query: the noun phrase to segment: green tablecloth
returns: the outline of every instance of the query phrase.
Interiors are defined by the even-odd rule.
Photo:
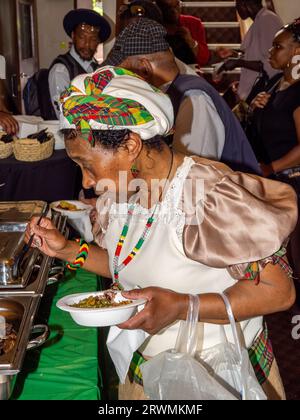
[[[57,299],[69,294],[97,290],[97,276],[80,269],[73,278],[70,272],[66,273],[66,278],[57,285],[48,286],[40,305],[40,312],[47,311],[47,305],[49,306],[50,314],[48,322],[51,332],[49,339],[42,348],[27,352],[22,369],[17,378],[12,399],[29,400],[96,400],[100,398],[98,367],[98,333],[96,328],[81,327],[74,322],[69,313],[59,310],[56,306]],[[52,303],[48,301],[52,289],[54,295]]]

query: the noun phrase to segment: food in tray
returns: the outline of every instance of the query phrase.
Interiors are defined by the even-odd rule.
[[[0,336],[0,356],[4,354],[6,354],[10,351],[11,351],[15,344],[17,338],[17,334],[12,324],[10,323],[6,323],[5,332],[5,337],[1,338]]]
[[[60,203],[55,207],[57,208],[70,211],[80,211],[83,210],[79,208],[74,204],[70,203],[66,201],[60,201]]]
[[[103,295],[98,295],[94,296],[92,295],[84,299],[83,299],[77,303],[70,305],[69,306],[77,308],[88,308],[93,309],[91,308],[97,309],[115,307],[126,305],[132,303],[132,301],[131,300],[127,300],[119,302],[115,302],[116,292],[110,290],[103,293]]]

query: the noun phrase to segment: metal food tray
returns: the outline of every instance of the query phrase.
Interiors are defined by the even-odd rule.
[[[27,224],[33,215],[39,216],[44,213],[47,207],[47,203],[40,201],[29,201],[25,202],[4,202],[0,203],[0,289],[7,288],[25,288],[33,271],[35,263],[39,253],[38,250],[31,249],[25,254],[20,267],[20,275],[16,279],[12,273],[12,268],[14,264],[15,258],[22,250],[24,246],[24,237]]]
[[[47,205],[47,203],[43,201],[37,201],[26,201],[4,202],[0,202],[0,223],[7,223],[10,225],[21,223],[28,223],[32,216],[38,216],[43,213]]]

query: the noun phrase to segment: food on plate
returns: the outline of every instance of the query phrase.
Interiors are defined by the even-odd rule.
[[[60,201],[59,205],[56,206],[56,208],[57,208],[70,211],[79,211],[83,210],[79,208],[75,205],[66,201]]]
[[[12,350],[15,344],[17,338],[17,334],[13,327],[13,325],[9,323],[7,323],[5,329],[5,336],[2,338],[0,338],[0,356],[7,353]]]
[[[69,306],[77,308],[95,308],[93,309],[105,308],[116,307],[126,305],[132,303],[132,301],[131,300],[127,300],[119,302],[116,302],[115,299],[117,293],[113,291],[110,290],[105,292],[101,295],[92,295],[84,299],[83,299],[77,303],[70,305]]]

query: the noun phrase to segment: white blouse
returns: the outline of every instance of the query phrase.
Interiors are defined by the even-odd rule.
[[[137,286],[144,287],[154,286],[171,289],[180,293],[198,294],[211,293],[219,293],[235,284],[236,280],[232,278],[226,269],[212,268],[188,258],[184,252],[182,236],[186,215],[179,207],[179,201],[182,193],[183,185],[192,167],[195,163],[191,157],[186,157],[183,163],[178,169],[161,203],[159,203],[150,233],[138,254],[119,274],[119,280],[126,290],[132,289]],[[128,203],[113,203],[109,210],[109,222],[104,237],[104,245],[109,253],[110,269],[113,277],[113,259],[118,240],[126,220]],[[165,350],[174,348],[178,332],[179,322],[174,323],[153,336],[148,337],[140,349],[144,356],[152,357]],[[120,256],[119,263],[126,258],[138,241],[144,229],[145,224],[153,209],[146,209],[137,203],[134,208],[134,214]],[[199,322],[199,331],[198,350],[205,349],[221,342],[220,329],[218,325]],[[250,347],[262,329],[262,317],[257,317],[240,323],[245,337],[246,346]],[[230,326],[225,326],[228,339],[233,342]],[[201,310],[201,296],[200,298],[200,312]]]

